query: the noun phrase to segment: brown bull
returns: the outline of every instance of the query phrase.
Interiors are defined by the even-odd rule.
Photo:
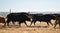
[[[5,28],[6,25],[5,18],[4,17],[0,17],[0,23],[3,23]]]

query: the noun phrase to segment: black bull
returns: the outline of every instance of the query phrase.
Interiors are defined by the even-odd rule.
[[[54,29],[57,25],[58,23],[60,27],[60,14],[56,14],[55,17],[56,15],[56,20],[54,26],[55,24]]]
[[[4,17],[0,17],[0,23],[3,23],[4,25],[5,28],[6,26],[6,22]]]
[[[19,22],[19,27],[21,23],[25,23],[27,26],[26,21],[30,21],[30,19],[27,15],[23,14],[15,13],[11,13],[7,15],[7,25],[9,26],[10,21],[14,22],[13,23],[17,21]]]
[[[32,20],[30,26],[31,26],[33,22],[35,26],[36,21],[41,21],[39,22],[43,21],[47,23],[49,27],[49,22],[52,26],[54,24],[51,23],[51,19],[55,19],[54,20],[57,18],[53,15],[45,14],[47,15],[36,15],[32,16]]]

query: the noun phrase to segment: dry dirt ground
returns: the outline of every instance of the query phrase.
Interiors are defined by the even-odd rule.
[[[20,28],[17,23],[14,25],[11,23],[10,22],[10,26],[5,28],[4,29],[3,24],[0,24],[0,33],[60,33],[60,30],[58,24],[55,30],[51,24],[48,28],[47,26],[49,26],[45,23],[47,22],[41,22],[41,23],[37,21],[36,25],[34,27],[33,23],[32,26],[29,26],[30,24],[30,22],[26,23],[28,24],[29,27],[25,27],[27,26],[23,23],[22,23]],[[51,22],[54,23],[54,21]]]

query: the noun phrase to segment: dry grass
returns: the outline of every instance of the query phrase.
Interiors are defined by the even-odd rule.
[[[11,23],[10,28],[8,27],[5,28],[1,26],[0,29],[0,33],[60,33],[60,29],[56,27],[56,29],[52,28],[54,27],[50,25],[48,28],[47,25],[45,22],[41,22],[40,24],[38,21],[34,27],[33,23],[31,27],[25,27],[27,26],[23,23],[22,23],[20,28],[16,23],[16,25],[12,25]],[[29,21],[27,24],[30,25]],[[53,22],[54,24],[54,21]]]

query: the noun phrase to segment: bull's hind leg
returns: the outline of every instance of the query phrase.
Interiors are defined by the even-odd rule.
[[[33,22],[31,22],[30,26],[31,26]]]
[[[7,26],[9,26],[9,22],[8,21]]]
[[[47,23],[49,27],[49,22],[47,22]]]
[[[59,24],[59,29],[60,27],[60,22]]]
[[[12,22],[14,25],[16,21],[12,21]]]
[[[55,23],[54,26],[55,24],[54,29],[58,23],[56,21]]]
[[[34,26],[35,24],[37,22],[34,22]]]
[[[60,28],[60,20],[58,20],[57,24],[59,24],[59,30]]]
[[[31,27],[32,23],[34,23],[35,26],[36,21],[32,21],[30,25]]]
[[[52,26],[54,25],[50,22],[50,23]]]
[[[28,26],[26,22],[24,22],[26,26]]]

